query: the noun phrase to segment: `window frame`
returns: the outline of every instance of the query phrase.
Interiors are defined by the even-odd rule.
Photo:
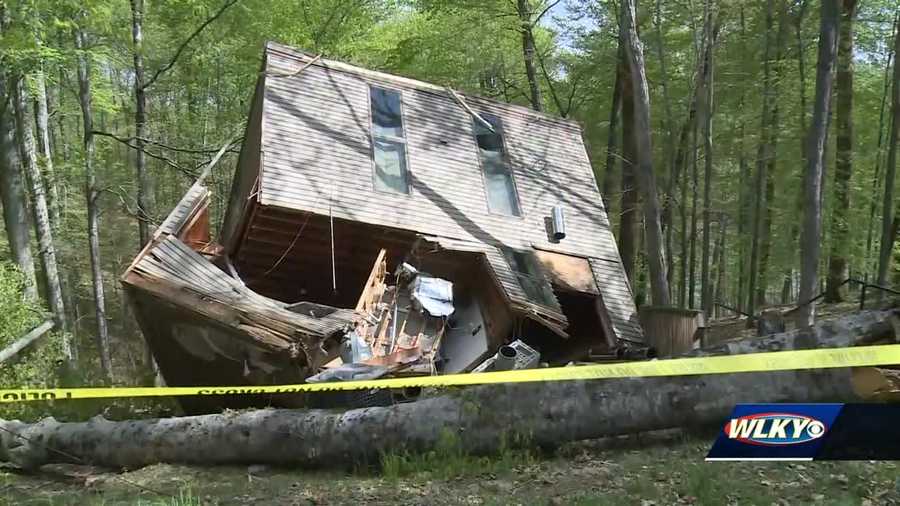
[[[509,218],[524,219],[524,210],[522,206],[515,174],[506,139],[503,119],[498,115],[480,110],[475,112],[482,118],[489,123],[488,117],[495,119],[499,125],[490,124],[500,136],[500,143],[502,151],[502,159],[504,166],[509,174],[513,192],[517,213],[515,214],[509,214],[491,209],[491,207],[488,183],[485,164],[478,141],[478,137],[476,129],[476,124],[479,120],[472,116],[470,124],[471,136],[475,144],[475,154],[477,158],[484,191],[485,203],[489,214],[497,216],[501,216]]]
[[[375,83],[368,82],[366,87],[367,93],[367,104],[369,127],[371,178],[373,189],[376,193],[387,195],[400,195],[411,196],[411,175],[408,144],[406,136],[406,128],[405,107],[402,90]],[[404,179],[406,184],[403,192],[380,189],[378,185],[377,164],[375,157],[376,139],[385,142],[392,142],[402,144],[403,148]],[[374,115],[372,103],[372,91],[374,87],[385,91],[397,93],[399,98],[401,127],[403,138],[390,135],[375,135]]]

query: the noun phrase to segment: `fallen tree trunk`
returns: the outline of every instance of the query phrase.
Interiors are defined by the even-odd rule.
[[[0,364],[17,354],[23,349],[40,338],[55,326],[55,323],[51,320],[47,320],[40,325],[29,332],[25,335],[2,350],[0,350]]]
[[[542,383],[498,384],[455,391],[411,403],[338,412],[321,410],[264,410],[164,419],[114,422],[98,417],[84,423],[61,423],[51,418],[32,424],[15,421],[0,422],[0,460],[31,468],[53,462],[72,462],[115,467],[134,468],[161,462],[211,465],[247,463],[310,466],[348,466],[377,459],[384,452],[423,451],[433,448],[448,433],[455,435],[463,451],[485,454],[497,451],[503,444],[556,445],[564,442],[644,431],[721,422],[737,402],[859,402],[896,390],[889,375],[881,375],[875,368],[833,369],[748,373],[707,376],[657,377]],[[874,331],[883,337],[883,322],[896,315],[892,311],[863,318],[870,324],[853,327],[862,334],[846,336],[849,342]]]
[[[833,348],[877,344],[894,338],[900,331],[900,311],[892,310],[882,311],[863,311],[839,318],[821,322],[814,326],[770,335],[725,342],[716,345],[690,351],[682,356],[700,356],[729,355],[820,348]]]

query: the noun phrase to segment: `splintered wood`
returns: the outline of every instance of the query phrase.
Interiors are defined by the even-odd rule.
[[[374,355],[361,363],[388,367],[389,371],[401,375],[426,375],[437,374],[435,363],[446,323],[443,318],[436,318],[414,308],[407,287],[401,286],[399,275],[393,280],[393,285],[388,285],[387,252],[381,248],[355,308],[359,316],[355,330]],[[331,369],[344,363],[341,358],[337,358],[324,366]]]

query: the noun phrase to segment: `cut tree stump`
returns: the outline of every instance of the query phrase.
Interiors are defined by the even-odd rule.
[[[176,418],[114,422],[98,417],[83,423],[62,423],[50,418],[31,424],[14,421],[0,421],[0,459],[27,468],[62,462],[122,468],[135,468],[161,462],[195,464],[266,464],[314,467],[336,467],[376,461],[383,453],[432,450],[448,432],[455,435],[463,451],[479,454],[495,453],[505,444],[552,446],[566,442],[653,430],[722,422],[736,402],[858,402],[897,396],[896,375],[875,368],[833,369],[746,373],[705,376],[656,377],[489,385],[464,389],[410,403],[345,411],[270,409]],[[896,340],[889,320],[898,316],[896,311],[860,313],[820,325],[802,335],[794,332],[766,337],[768,349],[781,339],[780,349],[827,347]],[[705,351],[708,355],[759,350],[748,345]]]

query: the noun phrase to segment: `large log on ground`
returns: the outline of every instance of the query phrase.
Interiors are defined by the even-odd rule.
[[[552,446],[563,442],[660,429],[722,422],[736,402],[860,402],[895,389],[890,377],[873,368],[849,368],[698,376],[611,379],[607,380],[491,385],[455,391],[411,403],[339,412],[320,410],[266,410],[164,419],[114,422],[99,417],[84,423],[61,423],[49,418],[34,424],[12,421],[0,422],[0,459],[29,468],[52,462],[74,462],[115,467],[134,468],[160,462],[202,464],[256,463],[309,466],[347,466],[373,460],[385,452],[421,451],[433,448],[449,433],[455,435],[463,451],[489,454],[510,443]],[[871,320],[871,328],[860,327],[857,339],[874,328],[883,330],[881,323],[894,314],[887,312]]]

